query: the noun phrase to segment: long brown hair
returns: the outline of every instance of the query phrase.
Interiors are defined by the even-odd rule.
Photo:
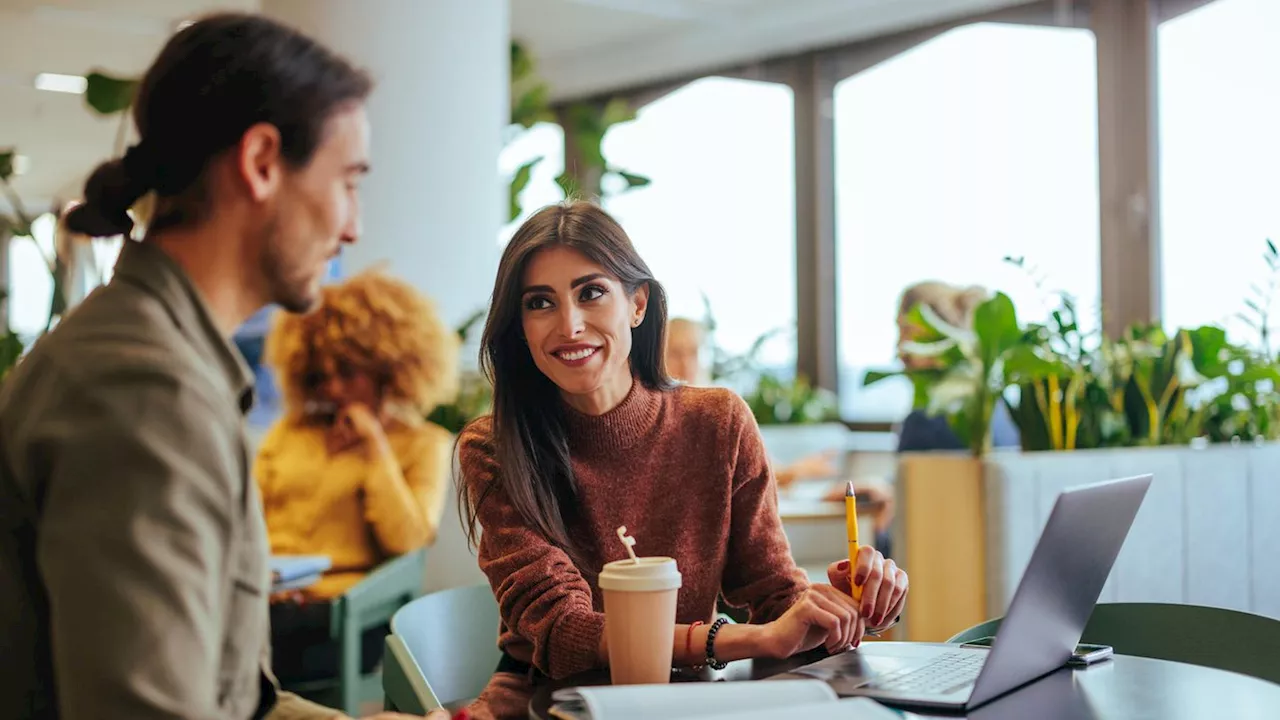
[[[572,201],[540,210],[519,228],[505,249],[499,265],[489,313],[481,341],[480,364],[493,386],[492,432],[499,475],[496,479],[524,521],[566,552],[576,564],[584,557],[581,539],[572,538],[569,528],[577,514],[577,488],[571,467],[566,425],[558,387],[537,368],[523,337],[521,303],[525,266],[536,253],[553,245],[575,249],[619,279],[629,296],[648,285],[649,305],[640,325],[634,331],[630,362],[633,376],[648,389],[667,390],[674,386],[666,372],[663,352],[667,319],[667,296],[621,227],[607,212],[590,202]],[[475,545],[478,535],[478,509],[493,487],[470,493],[465,482],[458,483],[459,505],[470,542]]]

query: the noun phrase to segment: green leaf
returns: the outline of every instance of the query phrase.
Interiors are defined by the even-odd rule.
[[[4,150],[0,151],[0,181],[8,181],[14,174],[14,159],[17,151],[13,148],[9,148]]]
[[[950,369],[929,389],[929,403],[927,412],[931,415],[946,414],[953,414],[971,405],[981,389],[981,377],[975,365],[965,363]]]
[[[862,385],[865,387],[889,378],[907,376],[906,370],[881,371],[875,370],[869,370],[865,373]]]
[[[1019,345],[1010,349],[1003,358],[1003,365],[1006,382],[1010,384],[1018,384],[1038,380],[1052,376],[1064,377],[1071,375],[1071,369],[1065,363],[1048,360],[1040,356],[1031,345]]]
[[[511,181],[509,198],[510,206],[508,222],[516,220],[522,213],[523,209],[520,202],[520,195],[526,188],[530,180],[532,171],[537,164],[541,162],[544,158],[540,156],[522,165],[518,168]]]
[[[945,374],[941,369],[908,370],[906,374],[913,386],[913,410],[923,410],[928,408],[930,391]]]
[[[974,330],[979,340],[979,352],[988,368],[992,365],[997,357],[1019,342],[1022,336],[1018,324],[1014,305],[1007,295],[998,292],[995,296],[978,305],[974,314]]]
[[[924,304],[916,304],[909,309],[904,319],[905,324],[912,330],[912,339],[918,342],[931,342],[946,339],[946,336],[930,325],[923,312]],[[931,313],[931,317],[938,317]]]
[[[942,318],[927,304],[922,303],[913,307],[912,315],[920,318],[924,327],[937,334],[960,345],[967,347],[972,345],[976,339],[975,334],[968,330],[950,324]]]
[[[629,189],[648,186],[653,181],[645,176],[618,170],[615,170],[616,174],[622,177],[627,184]]]
[[[1228,346],[1225,330],[1216,326],[1206,325],[1187,331],[1191,346],[1191,354],[1194,366],[1200,373],[1207,377],[1219,377],[1227,373],[1227,366],[1229,359]]]
[[[127,110],[131,105],[139,83],[136,79],[110,77],[98,72],[93,72],[86,76],[87,84],[85,95],[85,101],[88,106],[101,115],[113,115]]]

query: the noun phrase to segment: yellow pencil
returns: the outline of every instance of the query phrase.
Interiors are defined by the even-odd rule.
[[[862,595],[862,587],[852,584],[853,573],[856,571],[857,559],[859,548],[858,521],[856,497],[853,483],[851,481],[847,483],[845,499],[847,537],[848,545],[848,557],[850,565],[852,597],[860,603]]]

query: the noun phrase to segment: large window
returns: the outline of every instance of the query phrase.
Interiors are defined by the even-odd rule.
[[[1087,323],[1097,328],[1100,298],[1096,58],[1093,34],[1083,29],[977,24],[956,29],[838,83],[835,93],[839,351],[842,413],[849,420],[880,421],[901,419],[910,408],[910,385],[905,381],[862,387],[866,370],[896,367],[897,305],[904,287],[929,279],[1002,291],[1014,300],[1021,319],[1044,320],[1058,290],[1072,293]],[[1003,261],[1006,256],[1021,257],[1038,271],[1031,274]]]
[[[1260,333],[1236,315],[1241,314],[1257,325],[1256,312],[1245,301],[1264,306],[1249,287],[1252,283],[1264,288],[1275,278],[1262,259],[1266,239],[1280,243],[1280,3],[1275,0],[1219,0],[1161,25],[1158,36],[1162,246],[1161,251],[1162,317],[1167,328],[1222,323],[1234,340],[1258,345]]]
[[[719,77],[697,80],[640,109],[636,121],[610,129],[603,144],[604,155],[617,166],[651,178],[651,185],[607,197],[604,205],[620,221],[655,275],[669,291],[671,316],[704,318],[704,294],[717,323],[716,342],[729,352],[745,352],[762,333],[782,329],[762,350],[760,359],[768,365],[789,372],[795,364],[795,320],[794,111],[792,90],[785,85]]]

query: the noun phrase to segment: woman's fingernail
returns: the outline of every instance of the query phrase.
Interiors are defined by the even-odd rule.
[[[471,717],[469,711],[465,708],[463,708],[453,715],[452,720],[470,720]]]
[[[864,574],[859,573],[854,579],[853,582],[855,585],[862,586],[866,579]]]
[[[869,603],[864,604],[861,610],[861,614],[865,617],[869,617],[874,609]]]
[[[850,565],[849,560],[841,560],[837,565],[837,571],[844,571],[848,569]]]

